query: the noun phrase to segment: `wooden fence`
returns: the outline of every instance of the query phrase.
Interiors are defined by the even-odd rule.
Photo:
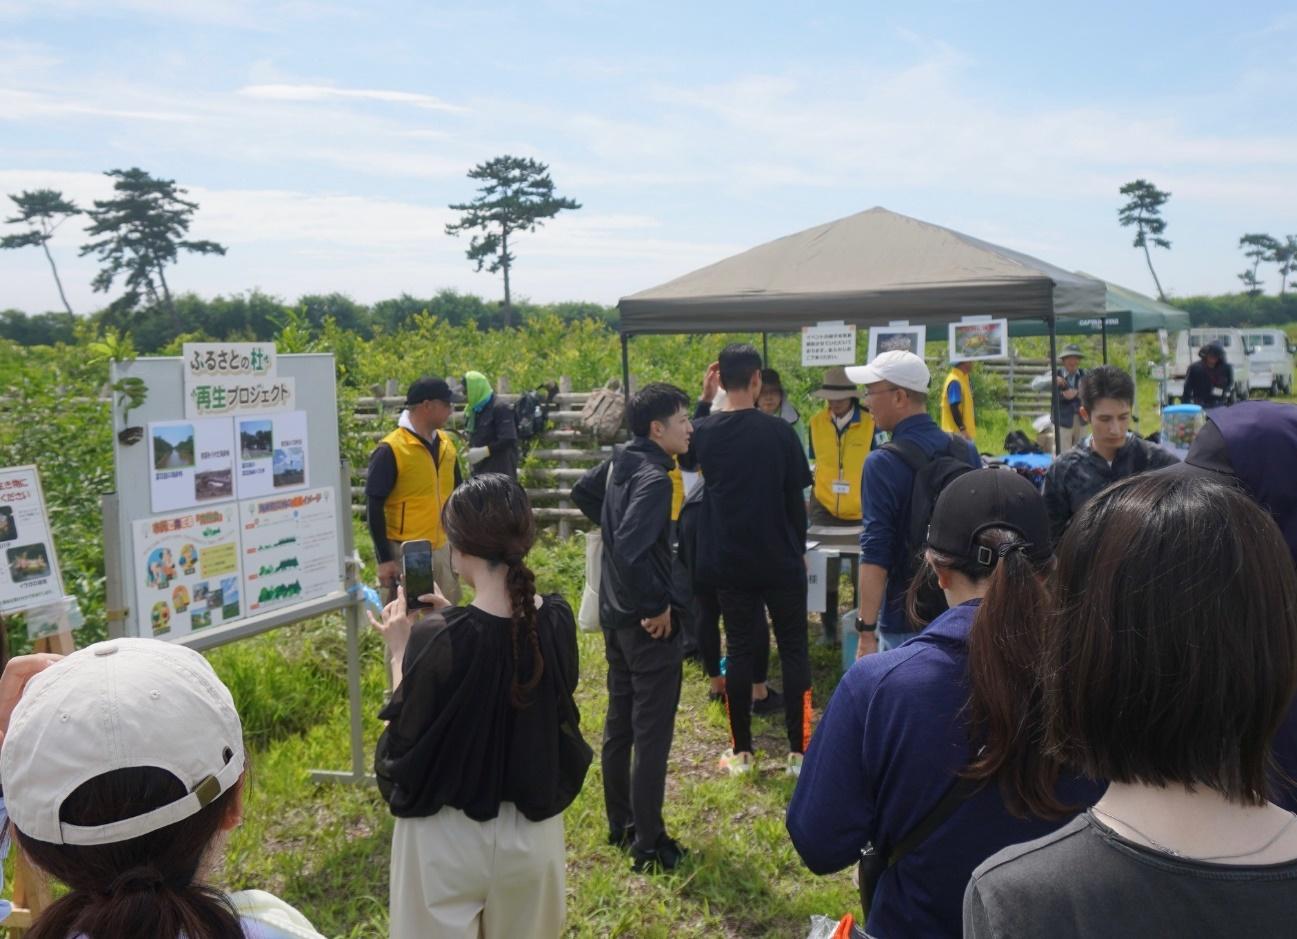
[[[611,445],[600,445],[589,432],[579,426],[579,415],[591,392],[572,392],[570,379],[562,378],[546,431],[535,440],[520,470],[520,479],[534,507],[534,513],[539,525],[556,528],[562,538],[574,531],[573,526],[584,527],[585,517],[570,502],[571,486],[591,467],[611,455]],[[394,427],[405,401],[396,380],[389,380],[385,386],[373,386],[373,396],[358,398],[354,414],[358,421],[374,425],[367,436],[376,443]],[[365,465],[354,467],[351,491],[352,514],[363,518],[366,513],[364,490]],[[497,395],[505,403],[514,403],[519,396],[510,392],[508,380],[502,377],[497,382]],[[464,423],[463,405],[456,405],[449,426],[452,431]]]

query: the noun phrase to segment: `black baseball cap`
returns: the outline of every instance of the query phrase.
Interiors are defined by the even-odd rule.
[[[414,381],[408,388],[405,403],[405,407],[412,407],[429,400],[440,400],[449,403],[463,400],[462,396],[456,395],[444,379],[425,376]]]
[[[995,566],[997,555],[992,549],[975,544],[979,534],[987,528],[1004,528],[1016,532],[1021,538],[1022,548],[1035,564],[1044,564],[1052,554],[1049,522],[1043,498],[1033,484],[1013,470],[1000,468],[986,468],[966,473],[949,482],[938,497],[929,526],[927,544],[936,552],[952,557],[975,562],[989,569]]]

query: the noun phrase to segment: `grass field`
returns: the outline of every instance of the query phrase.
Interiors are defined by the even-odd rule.
[[[651,877],[632,874],[626,856],[607,846],[597,758],[576,803],[566,813],[568,853],[568,937],[788,937],[805,935],[812,913],[840,915],[853,907],[854,891],[848,874],[819,879],[803,869],[784,831],[783,816],[794,782],[783,774],[783,718],[754,718],[758,749],[769,754],[749,779],[721,777],[714,762],[729,740],[723,710],[706,702],[706,681],[697,666],[688,665],[669,774],[666,814],[669,829],[694,855],[677,873]],[[334,618],[291,627],[211,653],[211,660],[234,693],[254,750],[245,822],[232,836],[220,881],[232,889],[255,887],[276,893],[303,910],[321,932],[334,937],[371,937],[387,935],[388,850],[393,823],[376,790],[310,783],[308,773],[313,768],[342,769],[349,765],[342,624]],[[531,556],[541,589],[579,599],[585,543],[579,537],[564,543],[546,537]],[[582,634],[580,700],[585,735],[597,751],[606,701],[602,637]],[[367,760],[379,731],[376,714],[384,688],[378,638],[365,641],[365,680]],[[822,708],[836,682],[838,653],[814,647],[815,703]]]

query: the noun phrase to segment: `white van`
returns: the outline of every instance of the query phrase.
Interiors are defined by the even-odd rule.
[[[1292,395],[1294,373],[1293,354],[1297,349],[1282,329],[1244,329],[1243,334],[1251,349],[1248,356],[1251,388],[1272,395]]]
[[[1248,352],[1250,345],[1240,330],[1204,327],[1177,333],[1166,377],[1166,399],[1164,403],[1168,405],[1179,403],[1183,395],[1184,380],[1189,366],[1198,360],[1198,351],[1203,345],[1214,341],[1220,343],[1234,374],[1234,387],[1227,395],[1227,403],[1248,399],[1251,383]],[[1154,379],[1162,378],[1160,366],[1152,370]]]

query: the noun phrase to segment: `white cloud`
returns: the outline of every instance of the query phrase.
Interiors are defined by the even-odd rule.
[[[423,109],[456,113],[466,112],[468,108],[448,103],[431,95],[390,90],[337,88],[331,86],[299,84],[263,84],[245,86],[238,91],[241,95],[268,100],[310,102],[334,100],[357,100],[404,104]]]
[[[176,111],[137,110],[105,106],[89,101],[72,100],[10,88],[0,88],[0,120],[7,119],[17,121],[42,118],[77,117],[150,121],[168,123],[186,123],[195,120],[194,116]]]

